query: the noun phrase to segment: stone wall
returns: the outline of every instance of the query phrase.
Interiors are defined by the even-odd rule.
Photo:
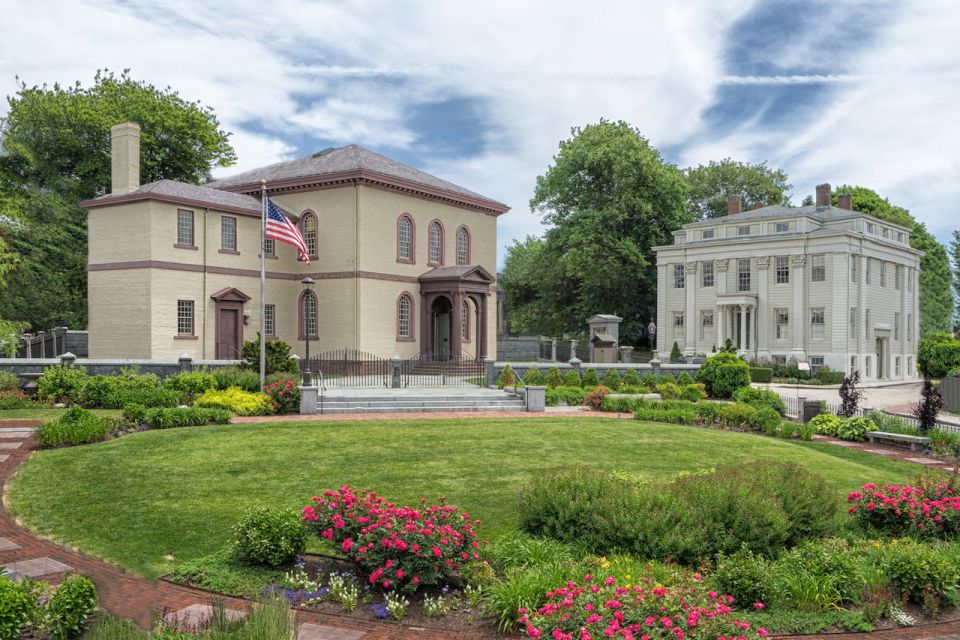
[[[540,340],[539,336],[518,336],[514,337],[504,336],[497,337],[497,345],[496,356],[498,360],[509,361],[517,361],[536,362],[540,356]]]
[[[572,368],[577,369],[581,375],[588,369],[595,369],[602,380],[608,369],[616,370],[622,378],[628,370],[635,370],[640,377],[648,373],[658,375],[671,374],[675,376],[685,372],[694,377],[700,368],[701,364],[678,364],[666,362],[640,363],[585,363],[577,364],[530,361],[524,362],[506,362],[497,360],[488,370],[488,384],[495,385],[501,371],[509,364],[515,373],[522,378],[525,372],[532,368],[538,368],[544,375],[551,367],[558,367],[561,373],[565,373]]]
[[[53,358],[65,353],[72,353],[79,357],[86,357],[88,353],[88,331],[69,330],[65,327],[57,327],[49,331],[32,335],[22,336],[21,344],[16,354],[16,358]]]

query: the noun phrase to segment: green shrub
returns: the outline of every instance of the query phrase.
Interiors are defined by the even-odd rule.
[[[794,438],[798,431],[800,426],[796,423],[789,420],[780,422],[778,435],[785,439],[790,439]]]
[[[264,387],[264,391],[271,399],[276,409],[276,413],[283,414],[294,414],[299,413],[301,404],[301,394],[298,377],[287,373],[277,373],[267,377],[267,381]]]
[[[865,417],[875,424],[879,431],[909,435],[919,435],[919,430],[906,422],[905,420],[897,416],[888,414],[884,412],[876,410],[871,410]]]
[[[864,569],[860,552],[852,548],[843,539],[829,538],[821,540],[808,540],[798,545],[779,558],[771,570],[777,576],[788,604],[803,610],[821,610],[844,601],[858,600],[863,594],[864,584]]]
[[[765,407],[774,409],[778,414],[782,416],[786,414],[786,406],[784,400],[775,391],[754,388],[749,386],[738,389],[733,395],[733,399],[737,402],[745,403],[758,408]]]
[[[750,373],[751,382],[766,383],[772,382],[774,371],[772,368],[760,367],[750,367],[749,373]]]
[[[206,391],[212,389],[217,389],[217,379],[213,374],[202,371],[195,372],[186,372],[167,377],[163,382],[163,386],[168,389],[172,389],[180,392],[188,398],[193,398],[200,395]]]
[[[179,407],[175,408],[162,408],[144,409],[142,424],[146,424],[152,427],[161,429],[181,427],[200,426],[211,424],[228,424],[232,416],[230,411],[220,408]]]
[[[636,370],[631,368],[626,371],[621,382],[622,386],[633,387],[638,387],[642,385],[642,381],[639,375]]]
[[[960,367],[960,340],[948,332],[934,332],[920,339],[917,352],[917,368],[921,375],[925,377],[941,378]]]
[[[258,372],[253,371],[236,367],[214,369],[212,373],[216,381],[216,388],[220,390],[225,390],[233,387],[241,389],[245,391],[254,392],[260,391],[260,381]]]
[[[503,535],[492,545],[486,549],[485,555],[496,570],[503,573],[513,568],[524,568],[555,563],[570,563],[574,561],[578,554],[575,548],[548,537],[535,537],[521,531],[512,531]]]
[[[680,389],[680,399],[692,402],[698,402],[706,398],[707,394],[705,389],[705,385],[698,383],[685,384]]]
[[[845,373],[842,371],[836,371],[825,369],[819,369],[814,374],[814,378],[822,384],[840,384],[844,381]]]
[[[600,385],[600,381],[596,369],[589,368],[583,373],[581,387],[588,389],[593,389]]]
[[[138,426],[146,424],[147,409],[144,405],[137,403],[130,403],[123,408],[122,413],[122,417],[127,424],[134,426]]]
[[[677,376],[676,382],[680,387],[687,385],[692,384],[696,381],[688,372],[684,371]]]
[[[288,564],[298,555],[302,553],[306,545],[307,529],[296,511],[271,509],[263,507],[255,507],[248,510],[234,528],[233,551],[239,559],[249,563],[277,567]]]
[[[115,389],[106,399],[103,408],[117,409],[133,403],[141,404],[147,407],[175,407],[181,404],[181,395],[179,391],[159,387],[157,388],[123,388]]]
[[[611,368],[606,370],[601,382],[602,386],[607,388],[614,392],[618,391],[620,389],[622,382],[619,373],[614,369]]]
[[[724,425],[730,427],[745,429],[751,428],[751,420],[754,416],[757,410],[749,405],[738,403],[733,404],[722,404],[718,406],[719,420]]]
[[[747,419],[749,427],[754,430],[761,431],[768,435],[778,435],[782,420],[780,413],[769,407],[752,407],[753,410]]]
[[[719,592],[730,595],[734,598],[734,606],[741,609],[752,608],[752,604],[757,602],[770,605],[774,591],[768,559],[744,548],[730,555],[721,554],[718,558],[713,580]]]
[[[797,432],[800,438],[805,441],[811,441],[813,437],[817,432],[816,427],[810,423],[804,424],[797,424]]]
[[[577,565],[562,563],[551,563],[541,565],[525,570],[512,571],[492,587],[487,597],[487,610],[497,618],[498,631],[505,634],[513,630],[519,617],[518,610],[522,608],[534,612],[546,602],[546,593],[569,581],[581,579],[583,571]]]
[[[19,388],[19,379],[15,374],[4,371],[0,371],[0,392],[15,390]]]
[[[694,407],[669,409],[653,406],[639,406],[634,409],[634,419],[646,421],[670,423],[675,424],[697,424],[697,412]]]
[[[657,384],[668,384],[666,383],[677,384],[677,378],[672,374],[668,373],[657,376],[656,381]]]
[[[276,372],[285,372],[298,373],[297,363],[290,355],[291,346],[281,340],[267,340],[265,347],[265,374],[270,374]],[[242,350],[242,361],[239,367],[259,372],[260,366],[260,337],[259,332],[256,340],[244,342]],[[259,379],[257,387],[259,388]]]
[[[574,369],[572,368],[564,374],[563,381],[562,385],[568,387],[582,387],[582,380],[579,373]]]
[[[641,379],[641,385],[646,386],[649,392],[653,392],[658,382],[657,376],[651,372],[648,372],[643,375]]]
[[[960,566],[950,554],[945,553],[942,545],[924,544],[906,539],[902,539],[867,552],[873,556],[875,565],[881,566],[891,584],[897,585],[903,594],[913,601],[919,603],[923,603],[925,591],[935,594],[938,598],[953,593],[960,578]]]
[[[79,635],[86,625],[87,619],[95,610],[97,605],[96,588],[91,580],[78,574],[71,574],[65,578],[47,602],[45,616],[49,626],[50,636],[53,640],[65,640],[69,637]]]
[[[510,364],[506,364],[498,376],[497,383],[498,388],[502,389],[506,387],[523,386],[519,378],[512,368]]]
[[[671,349],[670,358],[670,362],[677,363],[684,362],[684,358],[682,353],[676,341],[674,341]]]
[[[577,406],[581,405],[588,392],[578,386],[576,387],[561,386],[554,389],[547,388],[546,393],[546,402],[547,406]]]
[[[706,359],[697,374],[697,380],[705,385],[707,393],[712,396],[722,398],[730,398],[736,390],[750,385],[749,365],[743,360],[731,353],[721,352]]]
[[[87,376],[86,370],[82,367],[63,365],[57,365],[46,368],[38,378],[37,397],[46,400],[74,402],[79,391]]]
[[[15,640],[20,637],[20,631],[27,623],[31,619],[35,604],[34,600],[18,585],[4,576],[0,576],[0,640]]]
[[[663,400],[672,400],[679,399],[681,394],[679,386],[674,383],[664,383],[656,385],[656,392],[659,393]]]
[[[542,386],[544,382],[543,377],[539,369],[535,367],[533,367],[526,370],[523,376],[523,380],[524,386]]]
[[[77,407],[72,407],[64,412],[59,418],[45,423],[36,430],[35,435],[40,445],[44,447],[51,447],[65,445],[73,445],[94,442],[101,440],[111,431],[111,425],[90,411]]]
[[[0,410],[26,409],[31,407],[35,404],[23,392],[17,389],[0,391]]]
[[[209,390],[195,400],[194,406],[199,407],[222,408],[241,416],[258,415],[268,415],[274,412],[274,405],[269,396],[261,392],[253,393],[236,388],[230,388],[223,391],[217,391]]]
[[[877,430],[875,424],[867,418],[859,417],[857,418],[850,418],[842,421],[838,427],[836,436],[841,439],[852,441],[862,441],[866,440],[866,432]]]
[[[840,426],[843,421],[841,418],[827,413],[821,413],[810,420],[809,424],[815,428],[817,433],[832,437],[836,437]]]
[[[558,367],[551,367],[548,371],[544,379],[545,385],[550,388],[555,388],[563,384],[563,375]]]
[[[180,402],[180,392],[162,388],[158,377],[153,374],[140,374],[132,370],[125,370],[119,374],[107,376],[103,375],[86,377],[76,395],[75,402],[86,408],[103,408],[120,409],[128,404],[137,403],[147,406],[177,406]]]
[[[777,462],[765,464],[751,472],[751,480],[760,490],[777,495],[790,522],[787,545],[795,545],[806,539],[817,539],[833,532],[838,505],[835,495],[824,478],[792,463]]]

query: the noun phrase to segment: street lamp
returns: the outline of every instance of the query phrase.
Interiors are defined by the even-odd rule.
[[[306,388],[311,386],[310,356],[309,347],[311,328],[309,324],[311,309],[316,323],[316,315],[318,310],[313,306],[313,301],[311,293],[315,283],[313,279],[308,276],[301,279],[302,288],[305,293],[303,306],[304,312],[303,325],[304,323],[305,351],[305,361],[303,373],[303,384]]]
[[[654,341],[656,333],[657,326],[652,320],[647,327],[650,339],[650,345],[651,351],[654,347],[655,343]]]

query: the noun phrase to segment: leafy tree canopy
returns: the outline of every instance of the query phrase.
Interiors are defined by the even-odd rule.
[[[950,244],[950,260],[952,269],[953,283],[953,291],[955,306],[954,333],[960,332],[960,230],[954,230]]]
[[[727,214],[727,199],[731,196],[740,196],[743,209],[749,209],[756,205],[766,206],[777,204],[786,206],[790,204],[790,190],[792,186],[787,182],[788,177],[782,170],[769,168],[765,162],[754,164],[739,162],[728,158],[718,162],[713,160],[708,164],[686,169],[684,173],[688,186],[687,207],[695,219],[704,219],[720,217]]]
[[[832,196],[835,205],[837,193],[851,193],[853,209],[911,229],[910,244],[915,249],[925,252],[920,261],[919,284],[920,337],[936,332],[951,331],[954,302],[951,291],[952,273],[946,248],[929,233],[923,223],[916,220],[906,209],[893,204],[873,190],[860,186],[842,185],[837,187]]]
[[[582,332],[586,318],[596,313],[614,313],[625,318],[620,332],[625,342],[637,339],[656,306],[656,279],[654,246],[671,243],[671,232],[692,220],[685,208],[686,185],[679,169],[663,161],[658,151],[634,128],[624,122],[605,121],[572,130],[572,137],[560,143],[560,150],[545,174],[538,177],[531,207],[551,226],[542,240],[529,239],[508,249],[503,280],[513,330],[544,333]]]

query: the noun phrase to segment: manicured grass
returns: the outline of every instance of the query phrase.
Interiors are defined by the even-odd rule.
[[[8,493],[11,510],[35,530],[151,577],[168,572],[173,564],[214,552],[229,540],[230,528],[249,505],[269,505],[300,508],[317,492],[345,484],[372,489],[389,498],[410,504],[422,496],[433,500],[441,495],[482,520],[480,534],[491,539],[517,525],[517,494],[533,472],[577,464],[652,478],[669,478],[682,471],[733,464],[763,464],[769,461],[792,461],[824,476],[835,489],[839,500],[865,482],[902,481],[920,473],[919,467],[826,444],[794,442],[742,433],[614,419],[565,417],[528,419],[306,422],[229,425],[146,432],[99,444],[36,453],[12,480]]]
[[[0,410],[0,421],[11,419],[33,419],[47,421],[55,419],[62,415],[67,410],[64,408],[56,408],[52,406],[38,403],[38,406],[27,409],[22,409]],[[101,416],[119,416],[122,411],[113,409],[94,409],[93,412]]]

